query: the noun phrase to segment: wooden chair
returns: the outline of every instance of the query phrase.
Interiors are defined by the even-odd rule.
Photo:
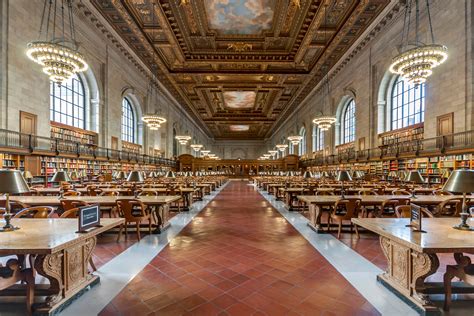
[[[166,195],[171,196],[182,196],[181,192],[179,189],[179,188],[172,187],[168,187],[166,193]],[[181,199],[175,202],[170,205],[171,206],[177,207],[179,213],[180,211],[181,213],[181,208],[183,199]],[[184,208],[184,205],[183,206]]]
[[[63,196],[81,196],[81,192],[76,191],[72,190],[68,191],[67,191],[63,193]]]
[[[357,218],[360,210],[361,200],[360,198],[347,197],[343,199],[336,201],[333,210],[332,210],[328,219],[328,230],[329,230],[331,222],[334,221],[338,223],[338,233],[337,238],[340,238],[342,228],[343,220],[350,221],[351,234],[352,232],[353,223],[351,221],[352,218]],[[359,233],[356,225],[354,225],[357,237],[359,238]]]
[[[433,213],[438,217],[444,216],[457,217],[458,217],[462,210],[462,199],[456,198],[449,198],[441,203],[433,209]]]
[[[31,310],[34,299],[35,285],[35,280],[33,275],[33,271],[31,268],[23,269],[18,259],[9,259],[4,267],[0,262],[0,290],[6,289],[10,287],[19,282],[26,283],[26,305],[28,314],[31,315],[32,310]]]
[[[54,208],[46,206],[37,206],[35,207],[29,207],[22,210],[16,213],[13,217],[14,218],[47,218],[51,217],[54,212]]]
[[[395,208],[400,205],[409,205],[410,203],[410,199],[408,198],[399,198],[397,199],[388,199],[383,201],[381,206],[379,207],[381,208],[376,211],[376,217],[387,217],[392,218],[396,217],[396,213]]]
[[[374,206],[363,206],[362,209],[362,217],[368,217],[370,212],[371,213],[373,214],[376,210],[377,208]],[[373,190],[362,190],[357,193],[360,195],[366,196],[371,195],[379,195],[376,190],[371,189]]]
[[[444,196],[453,195],[452,193],[445,191],[444,191],[440,189],[436,189],[438,190],[434,190],[433,193],[432,191],[433,195]]]
[[[63,199],[59,201],[61,202],[60,203],[62,211],[63,212],[73,208],[76,208],[80,206],[85,206],[90,205],[87,203],[79,200],[67,199]]]
[[[422,213],[423,217],[434,218],[434,215],[428,210],[427,209],[414,204],[409,204],[411,205],[399,205],[395,207],[395,211],[397,218],[410,218],[411,216],[411,210],[413,209],[417,209]]]
[[[396,190],[392,191],[392,194],[395,195],[404,195],[411,196],[411,193],[409,191],[405,190],[398,189],[400,190]]]
[[[122,232],[122,230],[125,226],[125,234],[127,238],[128,234],[127,228],[128,223],[135,223],[136,225],[137,238],[140,242],[140,225],[143,220],[148,220],[149,226],[149,232],[151,235],[152,229],[152,218],[150,214],[146,210],[146,205],[139,200],[135,199],[118,199],[116,202],[118,212],[121,217],[125,218],[125,223],[120,226],[119,234],[117,240],[119,242]]]
[[[462,281],[470,285],[474,285],[474,264],[472,264],[469,256],[465,256],[461,253],[455,253],[454,255],[457,265],[447,265],[445,274],[443,275],[444,283],[445,298],[444,305],[444,310],[448,311],[450,309],[451,301],[452,289],[451,282],[454,277],[458,278]]]
[[[109,215],[109,219],[110,217],[111,219],[113,214],[115,218],[116,213],[116,209],[117,210],[115,206],[109,207],[111,206],[101,206],[100,209],[102,213],[108,213]],[[120,192],[116,191],[104,191],[100,193],[100,196],[118,196]]]
[[[138,194],[138,196],[158,196],[158,193],[155,191],[140,191]]]

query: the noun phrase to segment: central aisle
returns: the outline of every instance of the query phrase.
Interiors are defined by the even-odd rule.
[[[100,315],[182,315],[277,315],[281,314],[296,315],[375,315],[380,314],[274,209],[248,182],[232,181],[221,192],[157,257],[122,290]]]

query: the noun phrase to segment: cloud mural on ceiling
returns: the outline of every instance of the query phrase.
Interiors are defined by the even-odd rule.
[[[225,106],[229,108],[236,109],[244,109],[253,108],[255,102],[256,96],[256,92],[252,91],[225,91],[223,93]]]
[[[270,29],[273,20],[275,0],[204,0],[207,12],[209,27],[225,34],[259,34],[263,30]]]
[[[250,127],[249,125],[230,125],[229,127],[230,131],[237,132],[242,132],[247,131],[251,128]]]

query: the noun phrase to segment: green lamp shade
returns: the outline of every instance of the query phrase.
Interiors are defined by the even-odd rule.
[[[144,180],[143,173],[140,171],[139,171],[133,170],[135,171],[131,171],[127,178],[127,181],[132,182],[143,182]]]
[[[30,191],[29,187],[24,178],[19,170],[14,170],[0,169],[0,193],[7,193],[11,194],[26,193]]]
[[[425,182],[419,171],[415,171],[411,170],[407,175],[405,179],[405,182],[409,182],[417,184],[420,184],[425,183]]]
[[[352,181],[352,177],[351,176],[347,170],[341,170],[337,175],[336,181]]]
[[[474,170],[454,170],[449,177],[447,181],[443,187],[443,191],[446,191],[456,193],[470,193],[474,192]]]
[[[70,178],[66,171],[57,171],[53,176],[51,180],[51,182],[68,182],[72,180]]]

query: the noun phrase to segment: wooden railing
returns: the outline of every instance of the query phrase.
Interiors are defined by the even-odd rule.
[[[341,163],[376,160],[404,157],[431,156],[444,155],[452,153],[470,152],[474,152],[474,130],[468,131],[430,138],[407,141],[394,144],[390,146],[384,146],[383,151],[379,148],[375,148],[357,151],[351,151],[339,154],[331,155],[325,155],[321,154],[317,155],[312,159],[304,159],[300,160],[300,166],[304,167],[330,165]]]

